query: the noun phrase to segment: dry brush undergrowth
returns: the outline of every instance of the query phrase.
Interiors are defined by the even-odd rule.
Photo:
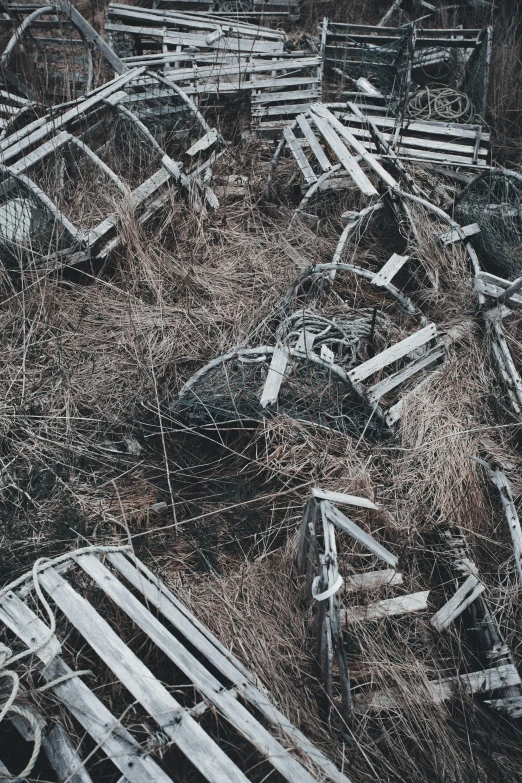
[[[57,554],[87,542],[133,542],[136,553],[160,574],[234,653],[259,675],[283,710],[332,756],[354,781],[516,782],[520,777],[516,730],[486,708],[464,698],[435,708],[426,698],[426,683],[443,660],[445,677],[453,674],[460,655],[455,633],[435,649],[429,639],[418,655],[416,622],[400,621],[391,633],[384,623],[356,628],[351,667],[382,689],[399,690],[405,700],[400,709],[376,715],[362,711],[352,729],[340,726],[335,713],[325,720],[313,651],[310,616],[304,609],[294,565],[297,531],[306,497],[313,485],[367,496],[381,505],[383,512],[360,519],[399,552],[409,591],[432,588],[433,564],[425,542],[433,530],[457,524],[464,530],[507,641],[520,661],[520,611],[511,544],[498,499],[473,455],[502,462],[518,499],[522,490],[517,426],[508,416],[492,370],[464,251],[455,245],[443,253],[432,238],[442,231],[421,209],[413,211],[419,243],[413,248],[420,270],[411,296],[445,334],[447,361],[408,396],[398,433],[385,441],[351,437],[278,415],[258,426],[231,427],[224,431],[191,428],[169,410],[178,390],[196,369],[232,347],[250,344],[261,320],[278,313],[278,304],[299,272],[283,238],[309,263],[329,261],[337,239],[334,229],[315,233],[301,223],[288,230],[292,204],[266,201],[266,174],[270,153],[263,143],[245,141],[231,149],[215,168],[218,185],[231,171],[250,177],[249,195],[242,200],[226,199],[215,215],[197,211],[177,200],[144,232],[125,211],[121,211],[122,246],[106,267],[44,276],[28,270],[10,283],[4,275],[0,323],[3,342],[0,358],[1,575],[4,584],[28,568],[37,556]],[[348,251],[362,264],[377,265],[387,250],[382,233],[370,226]],[[351,3],[351,21],[372,21],[389,3]],[[499,54],[494,66],[494,84],[508,72],[508,58]],[[492,115],[498,125],[508,99],[495,93]],[[510,337],[516,358],[522,354],[518,315]],[[332,3],[309,3],[310,20],[332,10]],[[340,292],[353,293],[350,282],[339,280]],[[513,32],[502,10],[501,29]]]

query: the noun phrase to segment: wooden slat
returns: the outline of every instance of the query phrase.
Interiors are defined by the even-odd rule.
[[[167,776],[150,756],[144,754],[141,746],[92,692],[78,676],[55,686],[51,690],[66,707],[114,764],[125,776],[129,783],[172,783],[171,779]],[[15,594],[11,592],[0,598],[0,618],[29,648],[49,638],[49,630],[41,620]],[[55,653],[61,649],[58,640],[54,636],[52,641],[37,650],[36,655],[46,666],[41,672],[45,682],[51,682],[60,677],[72,674],[72,669]],[[51,654],[53,647],[55,652]]]
[[[382,380],[371,387],[367,390],[366,395],[369,402],[373,404],[379,401],[383,396],[391,391],[399,385],[444,357],[445,353],[444,346],[437,346],[429,351],[423,356],[412,362],[406,367]]]
[[[93,607],[50,567],[39,576],[41,584],[73,625],[93,649],[161,728],[164,733],[171,739],[210,783],[228,783],[231,779],[247,783],[247,778],[195,721],[182,710],[181,706],[145,665],[137,658]]]
[[[24,172],[30,167],[41,160],[45,156],[55,151],[68,142],[72,137],[68,132],[63,131],[58,134],[24,157],[9,167],[9,171],[14,174],[19,174]]]
[[[429,591],[423,591],[407,595],[385,600],[364,606],[346,608],[341,610],[341,616],[342,620],[348,623],[370,620],[375,620],[394,616],[398,616],[414,612],[423,611],[427,608],[427,600],[429,595]]]
[[[380,588],[384,586],[395,586],[403,583],[403,575],[394,569],[382,569],[384,570],[365,572],[345,577],[344,588],[344,592],[353,592],[363,590],[371,590]]]
[[[437,331],[435,324],[432,323],[401,341],[354,368],[347,373],[349,380],[355,383],[362,381],[381,369],[406,356],[436,337]]]
[[[198,153],[207,149],[219,139],[219,132],[214,128],[209,131],[201,138],[192,145],[186,152],[187,155],[192,156]]]
[[[287,352],[282,346],[278,345],[275,349],[272,358],[270,366],[260,400],[261,407],[265,408],[269,405],[277,403],[278,394],[285,375],[289,357]]]
[[[325,172],[330,170],[334,165],[330,162],[316,138],[314,133],[305,115],[301,114],[296,118],[298,124],[306,139],[321,168]]]
[[[360,189],[362,193],[369,196],[378,194],[376,189],[366,175],[362,170],[357,162],[350,154],[348,150],[332,127],[321,117],[314,113],[311,118],[332,151],[356,184]]]
[[[378,507],[371,501],[366,498],[318,488],[312,488],[312,496],[320,500],[326,500],[332,503],[337,503],[371,509],[376,510]]]
[[[461,231],[455,230],[441,234],[438,238],[438,241],[444,246],[454,243],[458,241],[463,241],[469,237],[474,235],[480,232],[480,226],[475,223],[461,227]]]
[[[244,667],[219,641],[206,627],[202,625],[161,581],[157,579],[145,565],[138,560],[134,566],[122,553],[110,553],[107,558],[117,569],[154,607],[158,609],[173,626],[232,683],[240,695],[257,708],[272,725],[276,726],[288,737],[295,747],[300,748],[332,783],[351,783],[323,753],[308,740],[271,702],[268,696],[255,685],[253,676]]]
[[[313,171],[293,132],[289,127],[285,127],[283,133],[287,144],[295,158],[302,172],[307,184],[310,185],[317,181],[317,177]]]
[[[246,737],[289,783],[316,783],[316,779],[311,776],[248,711],[244,706],[223,689],[221,683],[165,628],[95,556],[86,554],[78,557],[78,563],[105,593],[113,601],[125,612],[192,682],[197,689],[216,706],[218,710],[242,735]]]
[[[262,92],[251,96],[251,102],[252,106],[256,106],[260,104],[264,105],[268,103],[295,101],[305,102],[320,98],[321,92],[320,85],[310,89],[290,91],[266,92]]]
[[[393,188],[398,186],[397,182],[365,148],[335,116],[322,104],[314,104],[311,109],[314,113],[318,113],[323,119],[327,121],[330,125],[337,133],[357,154],[361,156],[386,184]]]
[[[58,775],[58,780],[63,781],[67,780],[67,783],[92,783],[91,777],[88,773],[70,737],[60,724],[55,724],[53,728],[42,740],[42,745],[51,765]]]
[[[432,135],[466,139],[471,139],[474,144],[478,133],[483,141],[489,141],[491,135],[483,131],[480,125],[474,126],[464,125],[433,121],[410,121],[406,120],[403,127],[403,132],[412,133],[424,133]],[[395,129],[396,121],[393,117],[371,117],[372,122],[376,124],[378,128],[388,128]],[[342,113],[341,118],[351,127],[353,122],[358,126],[363,123],[362,119],[351,113]],[[364,105],[359,108],[364,109]]]
[[[327,501],[324,501],[322,505],[324,512],[329,520],[341,530],[347,533],[356,541],[367,549],[373,554],[395,568],[398,562],[398,557],[393,554],[379,543],[369,534]]]
[[[466,580],[457,590],[448,602],[441,607],[436,614],[431,617],[430,622],[434,628],[440,632],[451,624],[486,588],[475,575],[470,574]]]
[[[407,261],[410,256],[402,256],[394,252],[389,259],[377,273],[371,281],[371,283],[380,286],[386,286],[393,278]]]

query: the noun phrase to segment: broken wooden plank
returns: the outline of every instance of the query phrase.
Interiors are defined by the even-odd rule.
[[[79,594],[51,568],[42,572],[39,577],[42,586],[90,646],[156,722],[164,733],[171,739],[210,783],[229,783],[230,779],[247,782],[247,778],[192,717],[188,715],[165,687],[125,644],[109,625],[96,611],[88,601]]]
[[[371,281],[371,283],[380,286],[385,286],[389,283],[402,267],[409,259],[409,256],[404,256],[394,253],[392,255],[380,270],[376,274]]]
[[[319,488],[312,488],[312,496],[320,500],[326,500],[332,503],[337,503],[362,507],[376,510],[378,507],[371,501],[366,498],[351,495],[344,493],[321,489]]]
[[[348,150],[333,128],[320,116],[314,113],[311,117],[314,123],[333,152],[363,194],[369,196],[378,195],[378,192],[361,168],[358,163]]]
[[[324,501],[322,505],[327,518],[340,529],[349,534],[355,540],[371,552],[377,557],[383,560],[395,568],[398,562],[398,557],[384,547],[358,525],[347,517],[328,501]]]
[[[261,407],[265,408],[269,405],[276,403],[281,385],[283,381],[289,358],[288,352],[283,346],[279,345],[275,347],[270,366],[260,400]]]
[[[430,683],[430,688],[436,700],[442,701],[456,695],[460,689],[470,694],[489,692],[508,687],[520,685],[522,681],[515,666],[510,663],[493,668],[457,676]]]
[[[138,560],[133,564],[120,552],[108,554],[108,559],[117,569],[154,607],[158,609],[180,634],[203,655],[234,685],[239,694],[260,711],[267,720],[282,731],[294,745],[302,750],[332,783],[350,783],[346,776],[283,715],[271,702],[268,696],[255,683],[255,679],[235,657],[176,597],[145,565]]]
[[[172,783],[171,779],[167,776],[150,756],[144,754],[141,746],[92,692],[78,676],[69,679],[51,688],[53,692],[118,768],[130,783]],[[49,638],[49,628],[14,593],[10,592],[0,598],[0,619],[29,647],[39,644]],[[69,667],[54,651],[61,649],[58,641],[54,635],[51,640],[37,650],[35,654],[46,665],[41,674],[48,683],[61,677],[74,674]]]
[[[438,241],[444,246],[460,241],[465,241],[470,237],[480,232],[480,226],[476,223],[474,223],[439,235]]]
[[[317,177],[313,171],[293,132],[290,127],[285,127],[283,133],[288,146],[295,158],[298,165],[302,172],[307,184],[311,184],[317,181]]]
[[[323,171],[323,172],[330,171],[333,165],[329,160],[318,142],[305,114],[300,114],[296,119],[299,126],[303,134],[318,162]]]
[[[448,602],[441,607],[436,614],[430,618],[430,622],[436,630],[441,631],[449,626],[486,588],[475,575],[470,574],[466,580],[457,590]]]
[[[398,616],[414,612],[423,611],[427,609],[427,601],[429,594],[429,590],[417,592],[409,595],[384,600],[364,606],[352,607],[346,608],[341,610],[341,619],[347,623],[360,622],[368,620],[376,620],[393,616]]]
[[[218,710],[278,771],[290,783],[315,783],[314,779],[301,765],[298,761],[285,751],[279,743],[246,709],[238,700],[230,696],[229,692],[223,689],[220,681],[210,673],[200,661],[192,655],[148,609],[92,554],[78,556],[78,563],[115,604],[121,608],[191,681],[196,689],[212,702]]]
[[[372,375],[379,370],[406,356],[436,337],[437,331],[436,325],[432,323],[396,344],[378,354],[354,368],[347,373],[349,380],[354,383],[360,382]]]
[[[215,143],[219,138],[219,133],[216,128],[212,128],[201,138],[192,145],[186,152],[187,155],[192,156],[198,153],[207,149]]]
[[[377,383],[367,390],[366,395],[369,402],[373,404],[379,401],[382,397],[407,380],[436,362],[443,358],[445,354],[445,350],[444,346],[437,346],[418,359],[411,362],[408,366]]]
[[[398,572],[394,569],[384,569],[377,571],[370,571],[352,575],[345,577],[344,588],[344,592],[352,592],[362,590],[371,590],[380,588],[384,586],[393,586],[403,584],[403,577],[402,573]]]
[[[81,758],[71,739],[63,727],[59,724],[55,724],[51,731],[42,738],[42,746],[47,757],[51,765],[58,775],[58,781],[67,781],[67,783],[92,783],[91,777],[88,773]]]
[[[522,589],[522,529],[515,505],[510,483],[507,478],[504,472],[497,468],[492,471],[492,478],[498,489],[511,536],[515,559],[515,563],[519,577],[519,588]]]

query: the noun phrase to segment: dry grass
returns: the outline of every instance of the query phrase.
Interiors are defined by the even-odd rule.
[[[447,676],[458,670],[462,653],[456,633],[436,639],[419,619],[355,626],[350,637],[350,664],[358,690],[379,689],[400,696],[401,708],[376,714],[363,708],[351,729],[341,726],[335,709],[327,716],[315,662],[310,609],[302,605],[294,562],[297,530],[309,487],[316,486],[367,496],[382,506],[382,513],[353,516],[399,552],[408,591],[432,588],[435,601],[442,597],[424,541],[435,529],[458,524],[466,533],[498,620],[518,660],[521,654],[520,609],[510,538],[494,491],[471,455],[504,462],[518,503],[522,492],[522,466],[514,422],[504,414],[479,319],[467,259],[458,244],[442,251],[433,238],[446,229],[421,210],[413,210],[419,244],[403,225],[399,232],[389,218],[370,224],[346,250],[346,259],[376,270],[393,250],[409,249],[414,270],[405,282],[409,296],[446,334],[447,362],[406,397],[403,421],[394,437],[374,442],[277,416],[254,428],[193,431],[169,409],[182,383],[209,360],[235,346],[254,345],[275,335],[282,298],[300,272],[282,236],[307,263],[329,262],[338,237],[334,223],[322,228],[318,235],[302,223],[288,229],[293,204],[266,201],[266,177],[269,154],[262,143],[248,142],[233,146],[216,168],[215,182],[222,185],[231,171],[250,177],[249,193],[243,200],[228,199],[214,215],[177,199],[144,231],[124,206],[120,208],[121,247],[105,267],[40,277],[32,270],[4,281],[4,300],[0,309],[0,466],[1,574],[4,584],[29,566],[38,555],[59,553],[79,543],[133,539],[136,550],[229,648],[258,674],[283,710],[345,768],[354,782],[516,783],[521,777],[517,731],[478,703],[463,699],[435,708],[426,700],[426,682],[441,671]],[[346,308],[336,294],[355,307],[380,307],[392,324],[382,340],[394,341],[418,327],[390,299],[345,274],[338,274],[335,292],[306,291],[294,300],[330,317]],[[496,45],[493,85],[518,83],[521,65],[506,53],[521,36],[501,12],[500,20],[507,47]],[[383,14],[389,3],[360,1],[346,6],[346,19],[369,22]],[[452,199],[452,187],[411,169],[430,197],[441,203]],[[493,117],[518,116],[518,91],[496,93]],[[515,361],[522,367],[521,319],[516,315],[509,330]],[[308,3],[308,22],[334,9],[329,2]],[[361,566],[360,552],[345,550],[344,571]],[[514,122],[497,138],[501,150],[515,137]],[[163,514],[150,509],[159,500],[168,504]]]

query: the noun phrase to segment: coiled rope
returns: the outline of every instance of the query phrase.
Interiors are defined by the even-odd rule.
[[[475,113],[474,106],[467,95],[452,88],[446,87],[427,88],[419,90],[412,95],[408,103],[408,113],[410,117],[432,120],[438,120],[467,123],[473,120]]]

